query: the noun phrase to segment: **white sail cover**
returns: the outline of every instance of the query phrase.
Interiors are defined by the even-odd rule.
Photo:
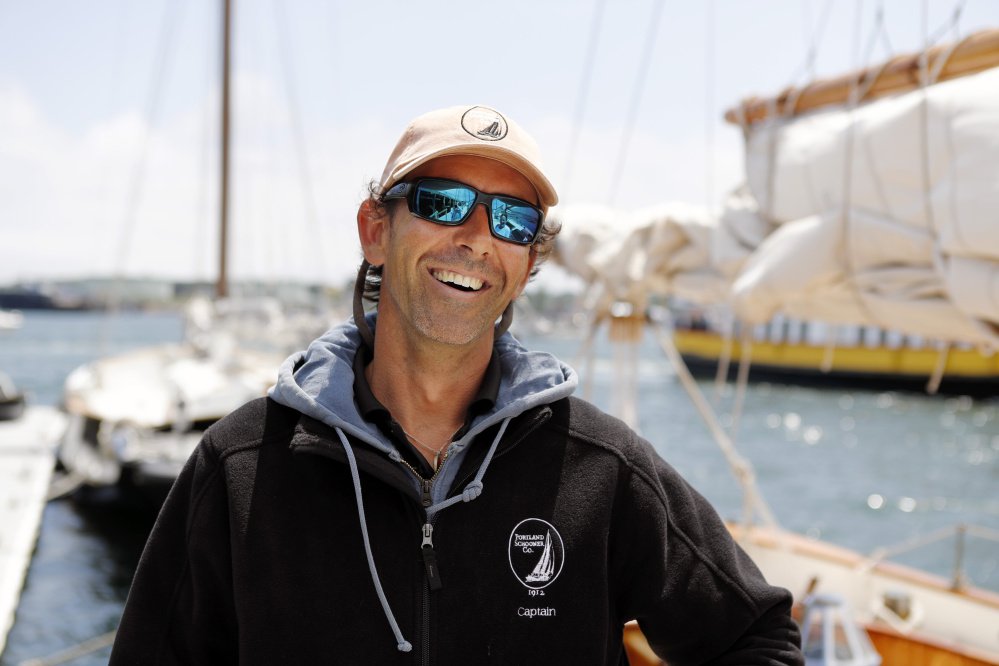
[[[628,214],[595,208],[567,208],[556,213],[564,225],[556,258],[591,283],[600,284],[609,297],[643,303],[649,292],[672,294],[702,303],[729,303],[743,322],[763,323],[779,313],[796,318],[880,327],[944,341],[999,347],[999,67],[853,108],[838,107],[792,118],[771,120],[750,128],[746,144],[747,188],[732,195],[720,213],[676,203]]]

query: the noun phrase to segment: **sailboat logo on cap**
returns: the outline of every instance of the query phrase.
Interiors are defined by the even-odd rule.
[[[509,558],[511,569],[521,584],[531,589],[541,589],[555,581],[561,572],[564,561],[564,546],[561,536],[555,527],[546,521],[534,517],[522,521],[513,529],[509,543]]]
[[[490,108],[481,106],[476,106],[467,110],[463,115],[461,121],[462,128],[469,134],[478,139],[489,141],[497,141],[503,139],[508,134],[508,123],[500,113]]]

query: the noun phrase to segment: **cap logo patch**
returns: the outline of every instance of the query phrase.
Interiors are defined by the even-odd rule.
[[[508,124],[504,117],[496,111],[487,107],[477,106],[469,109],[463,115],[461,121],[462,128],[473,137],[487,141],[497,141],[502,139],[508,134]]]

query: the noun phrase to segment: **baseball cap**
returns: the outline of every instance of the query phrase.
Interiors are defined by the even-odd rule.
[[[471,155],[497,160],[518,171],[531,182],[538,194],[542,207],[546,209],[557,204],[558,198],[554,187],[543,171],[539,147],[532,137],[516,123],[496,110],[485,106],[458,106],[432,111],[417,117],[407,126],[387,161],[380,183],[381,191],[385,192],[416,168],[435,158],[447,155]]]

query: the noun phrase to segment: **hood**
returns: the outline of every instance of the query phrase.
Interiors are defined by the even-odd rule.
[[[353,398],[354,371],[353,366],[354,357],[363,340],[352,318],[343,324],[333,328],[311,343],[306,350],[295,353],[281,364],[277,383],[267,393],[272,399],[355,437],[397,460],[399,456],[395,447],[374,424],[366,422],[359,413]],[[574,391],[578,383],[576,372],[552,355],[544,352],[527,351],[510,332],[506,332],[494,343],[501,366],[501,382],[496,402],[491,410],[476,417],[466,435],[451,445],[460,451],[479,433],[498,422],[515,417],[528,410],[566,397]],[[365,317],[371,327],[375,328],[376,312]]]

